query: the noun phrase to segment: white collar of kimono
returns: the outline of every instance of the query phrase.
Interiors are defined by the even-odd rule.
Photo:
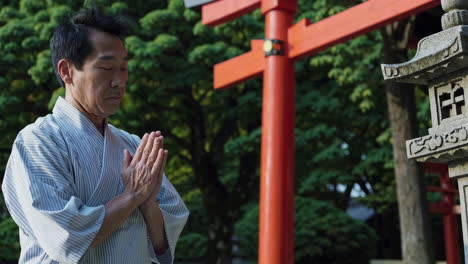
[[[72,105],[62,97],[60,96],[57,100],[53,109],[53,114],[60,117],[68,120],[70,124],[79,129],[82,129],[90,132],[91,133],[98,133],[102,138],[102,136],[97,129],[91,120],[88,118],[80,111]],[[107,119],[105,119],[104,130],[105,132],[108,127]]]

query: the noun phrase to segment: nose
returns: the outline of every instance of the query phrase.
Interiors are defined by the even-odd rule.
[[[128,74],[126,71],[125,73],[121,73],[115,74],[113,79],[111,81],[111,87],[124,87],[128,78]]]
[[[115,87],[122,86],[122,81],[119,79],[115,79],[111,81],[111,87]]]

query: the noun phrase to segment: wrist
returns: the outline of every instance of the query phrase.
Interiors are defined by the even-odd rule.
[[[141,203],[142,202],[135,193],[129,192],[124,192],[121,194],[122,198],[127,205],[133,208],[137,208]]]
[[[142,211],[145,210],[149,210],[155,208],[159,208],[159,204],[157,200],[155,199],[148,199],[144,201],[144,202],[139,205],[139,207]]]

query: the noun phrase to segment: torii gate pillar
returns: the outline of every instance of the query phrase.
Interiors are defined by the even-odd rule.
[[[261,162],[260,218],[259,253],[259,263],[281,264],[294,262],[294,164],[294,100],[295,90],[293,61],[289,59],[287,46],[288,40],[288,29],[292,25],[297,6],[297,0],[277,1],[262,0],[262,11],[266,18],[265,37],[269,44],[264,45],[266,50],[273,45],[278,45],[279,54],[272,54],[265,57],[262,121]]]

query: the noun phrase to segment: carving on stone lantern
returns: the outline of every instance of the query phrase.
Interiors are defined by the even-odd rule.
[[[436,96],[439,123],[443,121],[452,117],[456,117],[461,115],[465,113],[465,109],[464,92],[463,87],[460,86],[460,81],[456,81],[446,84],[444,84],[434,88]]]

